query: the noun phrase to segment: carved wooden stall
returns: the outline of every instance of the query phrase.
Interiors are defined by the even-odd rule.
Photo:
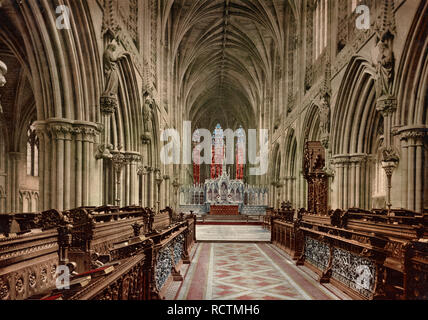
[[[133,236],[126,238],[119,242],[114,243],[109,249],[107,265],[120,263],[114,272],[102,281],[96,280],[81,290],[78,291],[67,299],[125,300],[130,299],[137,300],[164,299],[165,291],[171,281],[179,281],[183,280],[179,270],[183,262],[189,263],[190,250],[195,240],[194,236],[195,216],[191,215],[171,220],[173,216],[169,210],[164,210],[156,215],[150,208],[143,209],[145,219],[142,225],[137,221],[127,225]],[[127,218],[134,218],[137,216],[131,215]],[[140,211],[134,210],[135,214]]]
[[[72,238],[72,244],[69,253],[70,260],[76,262],[77,266],[76,272],[80,273],[90,270],[94,259],[99,256],[103,256],[108,255],[114,244],[133,236],[133,230],[132,225],[136,223],[143,225],[147,214],[143,208],[123,208],[122,211],[119,207],[106,206],[97,208],[79,208],[65,212],[73,225]]]
[[[179,270],[182,263],[190,263],[189,254],[195,240],[195,215],[174,215],[168,209],[156,215],[149,208],[129,207],[124,208],[112,207],[86,207],[63,212],[52,210],[25,218],[26,223],[9,223],[18,220],[23,216],[8,217],[4,225],[9,227],[0,236],[0,299],[83,300],[87,299],[104,300],[140,300],[163,299],[168,282],[182,280]],[[62,290],[56,289],[57,269],[59,265],[67,266],[71,276],[69,289]],[[23,230],[24,226],[29,226],[29,230]],[[13,227],[17,233],[11,233]]]
[[[278,218],[274,218],[272,226],[273,243],[297,260],[296,265],[305,265],[317,274],[321,283],[329,282],[356,299],[426,299],[428,292],[428,222],[426,215],[419,216],[414,213],[402,210],[393,210],[390,216],[387,212],[377,211],[369,212],[356,209],[330,211],[327,216],[311,214],[302,209],[293,222]]]
[[[267,215],[263,216],[263,227],[266,229],[270,229],[271,223],[272,218],[276,216],[277,214],[277,212],[273,209],[275,208],[267,208],[266,210],[266,214]]]
[[[182,220],[169,224],[158,225],[158,229],[154,229],[144,236],[134,232],[134,237],[120,243],[115,244],[114,248],[110,250],[111,263],[120,263],[112,274],[104,277],[102,281],[96,280],[81,290],[77,290],[69,299],[121,300],[140,300],[163,299],[165,295],[165,290],[170,282],[183,280],[179,271],[182,263],[188,263],[191,248],[194,243],[194,236],[195,216],[183,216]],[[154,218],[159,221],[164,221],[164,214],[158,214]]]
[[[276,245],[282,249],[291,256],[293,260],[297,260],[300,255],[301,251],[299,244],[302,240],[301,239],[301,233],[297,232],[300,224],[301,218],[301,211],[297,212],[297,217],[298,218],[294,219],[295,211],[290,207],[284,210],[284,206],[280,213],[277,217],[272,219],[272,229],[271,235],[272,243]]]
[[[55,284],[57,266],[62,263],[67,263],[67,251],[66,249],[70,242],[68,222],[65,216],[61,213],[55,210],[51,210],[38,214],[18,214],[14,217],[4,215],[5,221],[17,222],[17,224],[12,223],[8,223],[0,237],[0,300],[22,300],[44,291]]]

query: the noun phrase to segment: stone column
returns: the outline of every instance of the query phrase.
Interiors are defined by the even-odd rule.
[[[53,145],[56,145],[55,152],[52,157],[55,161],[56,165],[52,177],[55,181],[55,187],[53,190],[55,196],[55,200],[52,204],[52,208],[54,208],[61,211],[65,209],[69,209],[70,201],[69,203],[70,195],[70,163],[71,151],[70,146],[72,123],[64,120],[60,121],[51,120],[53,121],[49,121],[49,128],[52,137]],[[67,203],[67,207],[64,207],[64,202],[65,198]]]
[[[50,136],[46,130],[46,125],[43,123],[35,122],[36,132],[39,139],[39,191],[39,211],[48,210],[49,206],[49,194],[47,186],[49,174],[49,166],[48,162],[50,157],[49,156],[50,147],[49,149]]]
[[[170,191],[170,178],[168,175],[164,175],[163,177],[165,189],[164,194],[163,200],[164,199],[162,206],[164,207],[169,206],[171,206]]]
[[[365,155],[361,154],[355,154],[350,157],[350,164],[349,168],[350,174],[350,189],[348,194],[348,198],[350,195],[350,201],[349,206],[351,207],[360,208],[361,202],[361,191],[362,187],[361,182],[361,167],[362,163],[365,159]]]
[[[348,198],[350,197],[349,207],[355,207],[355,200],[356,180],[356,160],[352,158],[350,163],[349,166],[350,175],[349,192]]]
[[[421,213],[424,208],[424,184],[426,179],[424,166],[425,147],[424,143],[428,129],[428,128],[424,126],[418,127],[405,127],[400,130],[401,135],[401,139],[404,143],[403,153],[407,148],[407,157],[405,153],[403,157],[403,166],[407,164],[406,168],[403,168],[405,172],[407,167],[407,197],[406,201],[407,209]]]
[[[96,184],[98,180],[92,179],[92,175],[94,168],[95,157],[94,152],[94,145],[96,137],[99,131],[99,127],[96,123],[81,122],[77,123],[76,121],[76,125],[79,126],[82,131],[82,149],[83,153],[82,158],[82,206],[89,206],[94,203],[93,197],[98,197],[98,194],[94,195],[94,191],[97,193],[101,192],[101,188]]]
[[[372,209],[371,188],[371,182],[370,180],[372,176],[371,170],[372,172],[372,168],[374,161],[373,157],[368,157],[367,160],[365,170],[366,181],[368,181],[368,184],[366,184],[365,195],[366,202],[366,206],[368,210]]]
[[[286,195],[285,193],[286,198],[285,201],[291,201],[291,191],[292,193],[291,186],[291,177],[287,177],[284,179],[284,183],[286,186]]]
[[[137,180],[138,182],[137,173],[138,175],[137,169],[137,165],[141,160],[141,155],[137,152],[127,152],[126,157],[128,161],[128,174],[129,184],[125,187],[130,190],[128,190],[128,204],[131,205],[137,205],[139,201],[138,200],[138,185]]]
[[[19,163],[25,156],[25,154],[18,152],[8,152],[9,158],[9,186],[10,202],[9,208],[12,213],[18,212],[20,211],[19,202]]]
[[[144,197],[143,199],[144,191],[144,171],[144,166],[140,165],[137,170],[138,179],[138,205],[141,207],[143,207]]]
[[[336,198],[337,204],[337,208],[342,209],[347,209],[352,202],[350,200],[350,195],[355,183],[356,178],[353,178],[351,174],[351,167],[349,157],[348,155],[338,155],[333,157],[332,162],[336,168],[336,178],[335,176],[337,194]],[[354,179],[353,185],[351,179]],[[330,172],[329,175],[334,173]]]
[[[155,200],[155,204],[157,209],[156,212],[159,212],[161,208],[160,209],[161,199],[161,185],[163,181],[163,180],[160,174],[161,170],[156,168],[154,171],[154,180],[156,187],[156,195],[154,199]]]
[[[112,158],[111,151],[113,147],[111,143],[111,117],[117,109],[117,97],[101,97],[100,106],[101,115],[102,119],[102,134],[101,143],[98,145],[96,155],[95,154],[96,159],[103,159],[108,160]]]
[[[344,207],[344,164],[341,160],[340,162],[338,162],[338,205],[340,209],[343,209]]]
[[[83,132],[82,128],[74,128],[75,140],[75,203],[74,207],[79,207],[83,205],[82,199],[83,199],[82,195],[83,167]]]
[[[424,144],[423,142],[424,134],[418,134],[415,136],[416,160],[416,167],[415,195],[415,211],[422,214],[424,207],[423,195],[424,189],[424,175],[423,160]]]
[[[349,207],[349,164],[348,160],[345,160],[344,164],[343,177],[343,209],[347,210]]]
[[[408,208],[408,193],[404,191],[406,191],[408,184],[408,172],[409,174],[408,168],[408,142],[406,137],[405,136],[401,136],[400,140],[402,149],[401,156],[401,161],[400,165],[401,169],[401,189],[402,187],[401,193],[400,191],[401,197],[402,207],[404,208]]]
[[[175,178],[172,184],[172,186],[174,191],[173,200],[173,209],[176,211],[178,211],[178,208],[181,203],[180,195],[179,194],[179,190],[180,184],[178,178]]]
[[[362,187],[361,182],[361,167],[363,159],[362,158],[358,158],[355,164],[355,194],[354,207],[359,208],[361,208],[361,191]]]
[[[281,200],[284,201],[288,200],[287,199],[287,193],[288,195],[287,186],[288,188],[287,183],[287,177],[285,177],[281,179],[282,185],[282,195],[283,195]]]
[[[397,102],[394,96],[389,92],[383,92],[383,95],[377,99],[376,107],[377,111],[381,112],[384,119],[384,146],[382,149],[382,167],[384,168],[387,178],[387,203],[389,212],[391,208],[391,191],[392,175],[399,162],[398,153],[395,148],[392,142],[392,130],[393,116],[396,110],[397,106]],[[392,82],[393,79],[388,79]],[[378,78],[381,79],[381,76]]]
[[[154,190],[154,177],[153,168],[151,167],[147,167],[146,170],[147,174],[146,175],[146,191],[147,207],[153,208],[153,195],[155,191]]]
[[[119,151],[121,150],[116,150],[112,151],[113,156],[111,161],[113,166],[115,178],[115,205],[117,206],[121,206],[122,201],[121,197],[122,193],[122,189],[121,185],[122,175],[123,168],[127,163],[126,157]]]
[[[72,127],[67,127],[64,133],[64,209],[67,210],[72,209],[71,202],[71,168],[72,158],[71,154],[72,132]]]
[[[131,178],[131,169],[132,165],[131,163],[132,159],[129,157],[128,153],[125,154],[126,162],[126,163],[123,169],[123,179],[122,177],[123,183],[123,200],[122,205],[124,206],[128,206],[132,204],[130,196],[131,196],[132,183]]]

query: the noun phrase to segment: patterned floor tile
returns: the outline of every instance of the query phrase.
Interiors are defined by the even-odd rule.
[[[314,280],[309,279],[287,259],[280,255],[268,244],[242,243],[200,243],[192,261],[193,266],[191,266],[178,295],[178,299],[223,300],[282,300],[331,299],[336,297]]]

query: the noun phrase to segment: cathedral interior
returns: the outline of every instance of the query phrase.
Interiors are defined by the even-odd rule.
[[[428,151],[428,1],[419,0],[0,0],[0,300],[428,300]]]

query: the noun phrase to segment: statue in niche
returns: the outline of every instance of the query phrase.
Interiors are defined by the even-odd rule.
[[[125,57],[125,53],[122,51],[118,51],[116,42],[110,42],[107,46],[104,52],[103,57],[103,63],[105,78],[105,89],[102,95],[104,97],[116,98],[118,92],[119,76],[117,69],[117,64],[119,60]]]
[[[376,87],[378,99],[384,96],[388,96],[392,94],[392,86],[394,67],[395,60],[392,48],[392,43],[387,40],[382,41],[382,40],[378,42],[376,55],[377,53],[375,64],[376,64],[377,76]]]
[[[4,87],[5,83],[6,85],[6,80],[5,76],[7,72],[7,67],[5,63],[0,60],[0,87]],[[0,101],[0,114],[3,113],[2,107]]]
[[[330,108],[328,100],[326,98],[322,98],[319,107],[320,125],[321,133],[324,135],[328,135],[330,131]]]
[[[143,109],[144,127],[144,132],[143,141],[147,142],[151,141],[151,137],[153,132],[153,108],[154,102],[152,98],[148,96],[145,100]]]

